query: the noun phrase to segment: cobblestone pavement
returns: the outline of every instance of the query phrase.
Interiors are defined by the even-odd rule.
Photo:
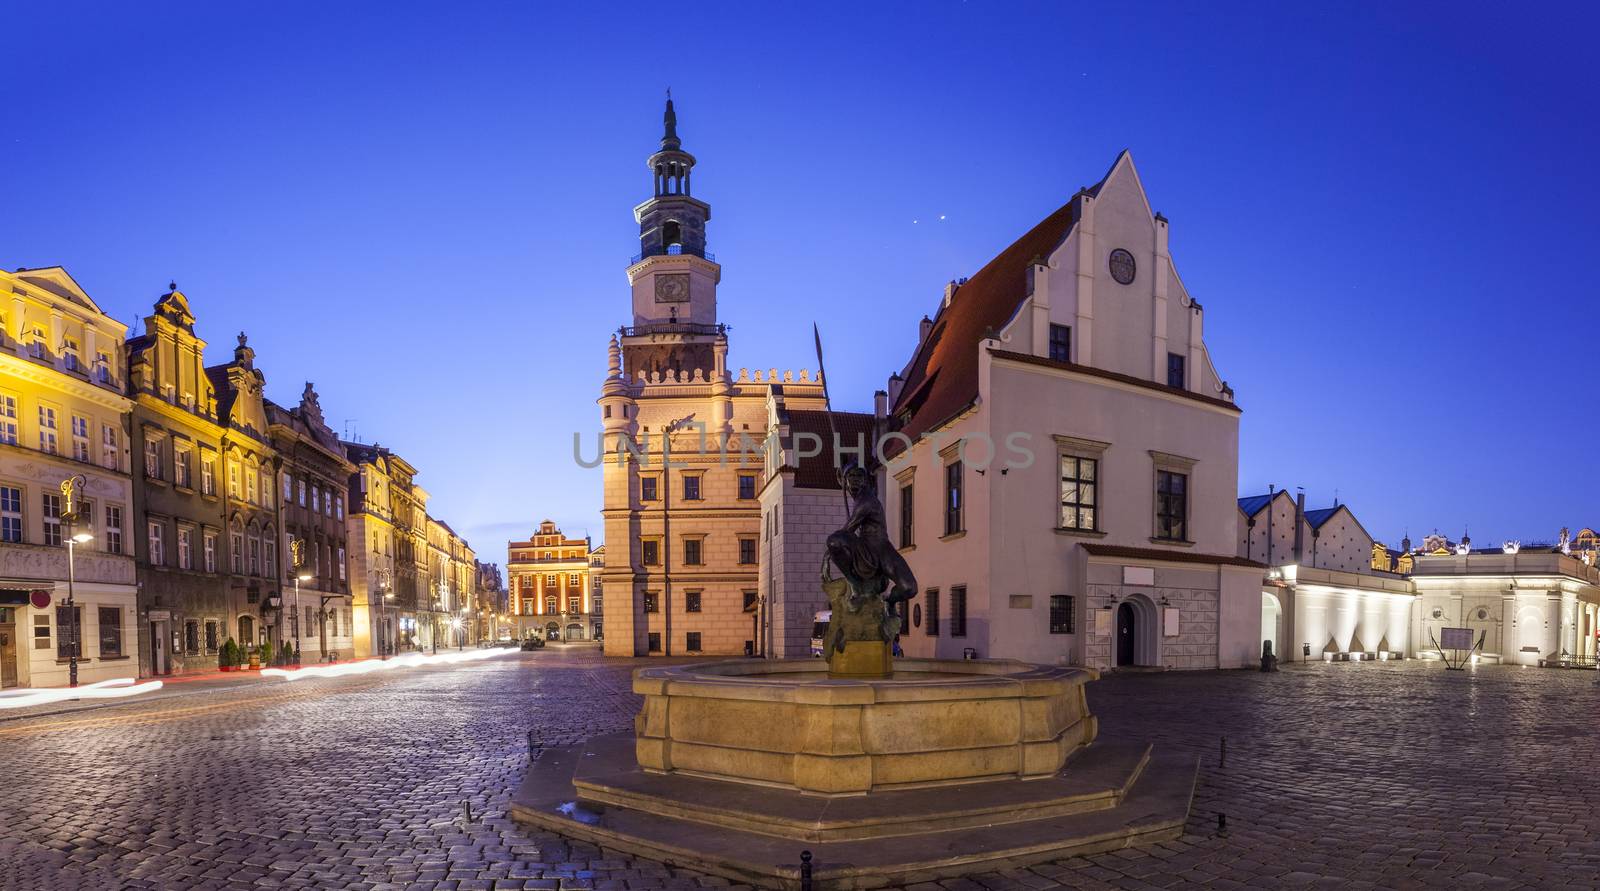
[[[729,884],[528,831],[505,818],[505,801],[525,770],[529,730],[539,745],[561,745],[630,727],[637,701],[628,688],[633,663],[575,650],[514,655],[487,662],[323,681],[271,682],[0,723],[0,888],[319,888],[323,889],[692,888]],[[1600,673],[1495,667],[1447,673],[1435,663],[1294,666],[1274,676],[1245,672],[1113,676],[1089,688],[1106,739],[1152,739],[1161,750],[1203,753],[1201,782],[1187,835],[1165,845],[914,887],[918,891],[989,888],[1540,888],[1600,886],[1600,818],[1591,810],[1600,745]],[[1227,813],[1228,835],[1217,834],[1217,813]]]

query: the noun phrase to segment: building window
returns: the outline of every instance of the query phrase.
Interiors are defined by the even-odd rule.
[[[255,466],[246,467],[245,474],[245,478],[244,497],[249,503],[253,504],[257,503],[258,497],[258,475]]]
[[[757,561],[757,541],[753,538],[742,538],[739,539],[739,563],[743,565],[754,565]]]
[[[645,613],[654,613],[659,611],[659,604],[658,595],[654,592],[646,592],[643,597],[643,604]]]
[[[244,538],[242,532],[235,530],[230,533],[230,561],[232,574],[243,575],[243,564]]]
[[[687,501],[697,501],[702,499],[701,488],[701,484],[702,480],[700,474],[685,474],[683,477],[683,498]]]
[[[654,476],[640,476],[640,497],[641,501],[652,502],[658,500],[658,477]]]
[[[65,369],[72,372],[79,372],[81,369],[81,362],[78,353],[78,344],[74,341],[70,339],[66,339],[63,344],[63,357]]]
[[[310,508],[313,513],[320,512],[320,488],[316,486],[312,486],[310,492],[311,499]]]
[[[293,479],[290,473],[284,471],[283,478],[283,489],[282,496],[284,504],[289,504],[293,498]]]
[[[335,515],[337,519],[342,520],[345,518],[344,511],[344,504],[342,496],[343,495],[334,497],[335,511]]]
[[[702,565],[702,541],[698,538],[685,538],[683,542],[683,564],[687,566]]]
[[[1052,360],[1067,363],[1071,361],[1071,327],[1066,325],[1050,324],[1049,331],[1048,357]]]
[[[686,650],[689,652],[700,652],[702,649],[702,636],[700,632],[686,632]]]
[[[7,444],[14,445],[18,443],[18,410],[16,397],[9,394],[0,393],[0,444]]]
[[[47,546],[62,546],[62,510],[61,495],[52,493],[42,493],[43,543]]]
[[[928,636],[937,637],[940,633],[940,591],[936,588],[930,588],[925,593],[925,631]]]
[[[217,535],[206,531],[203,535],[203,567],[206,572],[213,574],[216,570],[216,555]]]
[[[346,581],[346,556],[344,547],[337,548],[337,566],[338,578],[341,582]]]
[[[958,460],[947,464],[945,470],[946,492],[945,515],[945,536],[963,532],[963,462]]]
[[[73,658],[74,638],[76,638],[78,653],[81,659],[82,621],[82,605],[70,607],[63,605],[56,605],[57,642],[57,658],[62,660]]]
[[[307,487],[304,479],[299,479],[297,483],[298,504],[302,507],[307,506]]]
[[[73,453],[74,459],[81,462],[88,463],[92,460],[89,435],[90,427],[88,419],[77,415],[72,415],[71,422]]]
[[[164,528],[160,522],[153,521],[148,523],[148,557],[150,564],[158,566],[165,565],[164,552]]]
[[[41,405],[38,410],[39,420],[39,443],[40,450],[49,454],[58,454],[58,434],[55,408]]]
[[[951,624],[951,637],[962,638],[967,635],[967,599],[965,586],[953,586],[950,590]]]
[[[1050,599],[1049,630],[1050,634],[1074,634],[1074,597],[1067,595],[1052,595]]]
[[[235,498],[239,498],[239,467],[237,463],[233,461],[229,461],[227,467],[227,484],[229,497]]]
[[[189,655],[195,655],[199,653],[200,640],[199,625],[197,621],[190,620],[185,622],[184,631],[184,652]]]
[[[1060,458],[1060,499],[1061,505],[1059,521],[1060,528],[1091,531],[1096,529],[1097,485],[1098,460],[1063,454]]]
[[[110,383],[110,358],[108,354],[104,352],[97,352],[96,361],[96,378],[99,383],[106,384]]]
[[[101,463],[103,467],[113,470],[119,469],[120,459],[119,438],[115,427],[108,425],[102,425],[102,454]]]
[[[1169,387],[1185,389],[1185,356],[1169,352],[1167,366],[1167,382]]]
[[[121,506],[105,505],[104,523],[105,549],[107,553],[116,554],[123,554],[123,539],[122,510]]]
[[[657,653],[661,652],[661,636],[659,632],[649,632],[647,636],[647,651],[650,653]]]
[[[263,471],[259,481],[260,487],[260,504],[265,507],[269,508],[273,507],[273,489],[270,477],[270,471]]]
[[[685,598],[685,612],[696,613],[701,612],[702,602],[700,591],[686,591],[684,596]]]
[[[192,533],[190,529],[179,527],[177,539],[178,549],[178,568],[188,570],[193,568],[192,553]]]
[[[98,607],[99,654],[100,658],[120,658],[123,654],[122,646],[123,636],[121,609],[116,607]]]
[[[205,651],[208,653],[216,652],[219,646],[219,627],[217,621],[213,620],[208,620],[205,624]]]
[[[206,495],[215,495],[215,460],[208,457],[201,461],[201,492]]]
[[[147,437],[144,443],[144,451],[145,477],[150,480],[163,480],[163,472],[159,440]]]
[[[174,455],[174,482],[177,487],[192,488],[192,472],[191,467],[192,455],[190,450],[186,448],[175,448]]]
[[[751,473],[740,473],[738,476],[738,498],[742,500],[752,500],[756,498],[756,485],[757,479],[755,474]]]
[[[0,543],[21,543],[23,539],[22,490],[18,487],[0,486]]]
[[[743,604],[743,611],[748,613],[757,611],[759,603],[759,596],[757,590],[745,590],[742,592]]]
[[[652,566],[659,565],[659,542],[655,540],[643,540],[641,544],[642,563],[646,566]]]
[[[51,620],[49,614],[39,613],[34,613],[34,650],[47,650],[51,648]]]
[[[1157,470],[1156,538],[1181,542],[1186,540],[1186,521],[1187,507],[1185,474],[1162,470]]]
[[[914,490],[913,485],[907,484],[900,487],[900,518],[900,538],[899,547],[904,548],[914,546]]]
[[[263,539],[264,559],[264,569],[263,573],[266,577],[275,578],[279,575],[276,560],[276,535],[269,533]]]

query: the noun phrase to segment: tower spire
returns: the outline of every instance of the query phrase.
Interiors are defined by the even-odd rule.
[[[677,120],[669,87],[668,86],[664,117],[664,134],[660,142],[662,151],[675,151],[681,149],[681,142],[676,132]]]

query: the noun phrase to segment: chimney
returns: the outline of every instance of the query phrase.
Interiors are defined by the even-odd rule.
[[[892,405],[897,401],[904,383],[904,380],[899,373],[892,373],[888,380],[887,389],[887,402]]]
[[[874,392],[874,416],[879,419],[885,418],[887,414],[888,402],[888,396],[885,390],[878,390]]]
[[[952,279],[947,285],[945,289],[942,304],[942,308],[948,308],[962,283]]]
[[[919,324],[919,336],[918,343],[919,347],[927,338],[934,323],[926,314],[921,320]],[[948,296],[945,303],[948,304]]]
[[[1293,549],[1296,564],[1300,563],[1303,557],[1303,529],[1305,513],[1305,496],[1302,488],[1297,487],[1295,511],[1294,542]]]

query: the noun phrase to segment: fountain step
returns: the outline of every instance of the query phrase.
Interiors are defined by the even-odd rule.
[[[1152,757],[1148,746],[1094,745],[1074,757],[1060,774],[1046,779],[998,781],[942,788],[883,792],[849,798],[816,798],[787,790],[675,775],[629,774],[624,765],[632,764],[632,736],[601,737],[581,746],[545,750],[513,798],[511,813],[517,819],[585,842],[764,887],[799,889],[799,851],[811,849],[814,889],[867,889],[1011,868],[1062,858],[1169,840],[1183,833],[1199,764],[1195,758]],[[601,788],[619,790],[650,809],[590,799]],[[791,835],[774,827],[786,821],[797,828]]]

